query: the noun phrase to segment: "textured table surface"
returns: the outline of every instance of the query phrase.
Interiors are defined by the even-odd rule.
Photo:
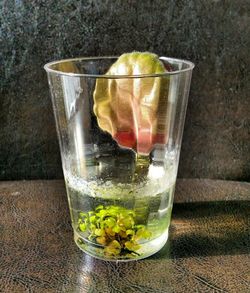
[[[0,182],[0,284],[0,292],[16,293],[21,292],[91,292],[95,293],[104,292],[145,292],[149,293],[160,292],[249,292],[250,285],[249,230],[250,196],[250,183],[208,180],[197,180],[179,180],[177,186],[169,241],[167,245],[159,252],[150,258],[136,262],[122,263],[112,263],[96,260],[80,251],[73,242],[69,214],[63,181],[30,181]]]

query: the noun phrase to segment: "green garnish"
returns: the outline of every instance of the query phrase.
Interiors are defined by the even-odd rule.
[[[139,241],[143,239],[150,239],[151,234],[144,225],[136,225],[135,220],[135,211],[119,206],[109,206],[105,207],[101,205],[96,207],[94,211],[90,211],[87,213],[79,212],[78,227],[79,231],[86,233],[89,240],[101,245],[104,246],[104,255],[113,256],[137,254],[139,253],[134,252],[140,249]]]

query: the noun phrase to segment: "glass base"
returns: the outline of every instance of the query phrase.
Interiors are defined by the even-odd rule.
[[[107,261],[119,261],[124,262],[137,260],[146,258],[156,253],[166,244],[168,237],[168,228],[161,236],[152,240],[145,242],[141,244],[141,248],[133,254],[115,256],[105,255],[104,248],[103,246],[93,243],[81,237],[77,231],[74,231],[74,240],[77,246],[83,251],[87,254],[98,259],[104,260]]]

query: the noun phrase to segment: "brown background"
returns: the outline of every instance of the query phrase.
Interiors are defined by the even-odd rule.
[[[227,179],[248,181],[250,177],[250,77],[249,73],[250,23],[249,13],[250,9],[250,1],[243,0],[215,1],[158,1],[107,0],[85,1],[68,0],[56,1],[52,0],[44,1],[0,1],[0,179],[5,180],[13,179],[62,178],[60,157],[46,76],[42,64],[55,59],[81,56],[116,55],[134,50],[147,50],[163,55],[188,59],[196,63],[190,95],[179,170],[179,177],[194,177]]]

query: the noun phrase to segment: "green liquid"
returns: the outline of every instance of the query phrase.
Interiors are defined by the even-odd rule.
[[[122,260],[141,259],[153,254],[163,247],[168,237],[168,230],[170,222],[175,181],[168,185],[164,180],[155,182],[149,180],[139,183],[117,183],[110,180],[103,182],[102,180],[88,181],[75,177],[69,176],[65,179],[69,201],[72,224],[74,231],[74,236],[76,244],[85,252],[95,257],[107,260]],[[79,228],[79,214],[93,211],[99,206],[107,207],[114,206],[134,211],[134,219],[135,225],[142,225],[150,234],[149,239],[140,238],[137,242],[140,248],[135,251],[130,251],[122,249],[121,252],[115,255],[106,254],[105,245],[98,244],[96,239],[89,239],[89,231],[81,231]]]

